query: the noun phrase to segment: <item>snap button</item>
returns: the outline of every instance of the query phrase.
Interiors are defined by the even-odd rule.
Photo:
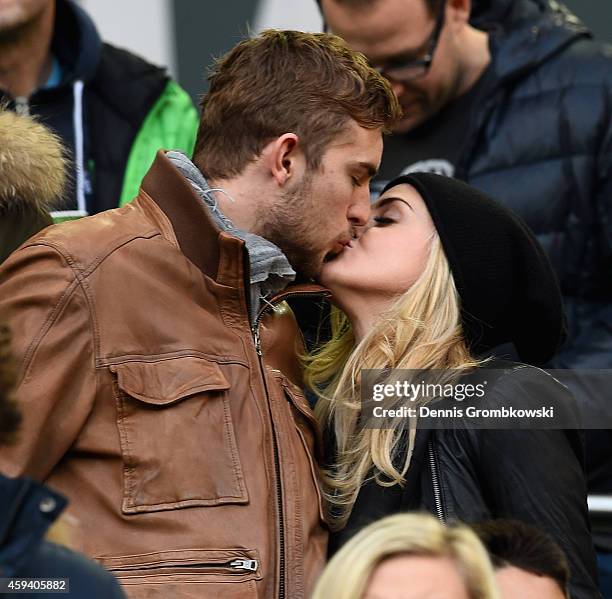
[[[46,497],[40,502],[39,507],[40,511],[44,513],[49,513],[53,512],[56,508],[57,504],[56,500],[51,497]]]

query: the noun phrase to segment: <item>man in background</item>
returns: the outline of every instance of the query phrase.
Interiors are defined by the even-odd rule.
[[[459,178],[487,192],[525,219],[547,252],[556,271],[564,297],[569,329],[568,341],[548,367],[563,369],[611,369],[612,363],[612,47],[595,42],[586,27],[560,3],[539,0],[319,0],[328,29],[344,38],[354,50],[362,51],[370,62],[389,79],[405,113],[392,135],[386,139],[379,179],[374,185],[380,186],[401,173],[428,171]],[[590,493],[612,494],[612,403],[600,393],[594,394],[572,387],[582,404],[586,428],[599,429],[587,431],[587,466]],[[602,563],[612,572],[612,537],[599,533],[595,537]]]
[[[61,137],[73,162],[72,182],[61,210],[54,213],[55,219],[78,217],[123,205],[135,196],[141,181],[159,148],[176,149],[191,153],[197,129],[197,113],[188,95],[159,68],[126,51],[102,42],[94,24],[85,12],[71,0],[1,0],[0,5],[0,100],[5,99],[16,112],[35,115]]]
[[[568,599],[570,572],[568,561],[562,550],[548,535],[534,527],[519,521],[502,519],[484,522],[474,526],[475,531],[486,548],[496,572],[496,577],[502,599]]]

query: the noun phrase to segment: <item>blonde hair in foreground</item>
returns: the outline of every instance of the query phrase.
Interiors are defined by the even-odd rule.
[[[399,514],[382,519],[366,527],[345,544],[327,565],[316,586],[312,599],[360,599],[375,568],[385,559],[402,555],[425,557],[449,558],[454,562],[465,585],[469,599],[499,599],[493,571],[486,551],[473,531],[465,526],[444,526],[430,515],[416,514]]]
[[[324,491],[330,510],[329,519],[333,529],[345,526],[361,486],[372,477],[383,486],[402,485],[409,466],[416,432],[416,422],[403,419],[388,422],[384,428],[366,428],[359,425],[361,408],[360,389],[360,374],[363,369],[433,369],[445,371],[448,383],[481,364],[470,355],[462,332],[459,296],[438,235],[433,234],[429,258],[421,276],[394,304],[357,346],[348,318],[336,308],[332,310],[332,339],[318,350],[304,359],[306,383],[318,396],[315,412],[323,429],[331,429],[336,443],[335,464],[322,472]]]

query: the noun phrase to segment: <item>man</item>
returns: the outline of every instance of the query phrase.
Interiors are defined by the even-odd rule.
[[[126,51],[102,42],[91,19],[72,0],[3,0],[0,4],[0,101],[5,100],[17,112],[35,115],[59,135],[70,152],[74,165],[71,179],[73,183],[61,209],[53,214],[59,220],[89,214],[123,205],[135,196],[141,181],[160,147],[180,149],[191,154],[197,126],[197,115],[189,96],[159,68]]]
[[[502,599],[568,599],[570,571],[566,557],[560,547],[549,537],[537,529],[522,522],[511,520],[491,520],[475,526],[475,530],[488,551],[495,569],[497,582],[501,592]]]
[[[587,29],[560,3],[534,0],[355,0],[321,0],[321,5],[328,28],[345,39],[353,49],[361,51],[389,79],[405,113],[385,145],[378,186],[401,173],[426,170],[457,177],[491,194],[526,220],[551,258],[563,292],[569,328],[568,341],[548,366],[563,369],[612,369],[612,84],[612,48],[593,41]],[[612,494],[612,431],[587,431],[587,467],[590,493]],[[607,397],[572,387],[584,406],[585,428],[612,428],[612,408]],[[612,539],[603,533],[595,538],[603,560],[610,562]]]
[[[233,49],[217,64],[205,97],[193,164],[183,153],[159,153],[136,199],[125,207],[50,228],[15,252],[0,269],[0,314],[12,327],[19,364],[16,395],[25,417],[20,442],[0,455],[0,469],[44,480],[71,499],[70,513],[80,520],[83,534],[78,546],[117,576],[131,598],[307,597],[326,556],[326,538],[316,464],[319,449],[315,419],[300,389],[295,320],[283,301],[287,297],[316,296],[322,288],[308,284],[286,286],[299,274],[304,281],[317,274],[323,261],[338,255],[369,218],[369,180],[376,172],[382,150],[382,132],[400,113],[388,83],[335,36],[270,31]]]

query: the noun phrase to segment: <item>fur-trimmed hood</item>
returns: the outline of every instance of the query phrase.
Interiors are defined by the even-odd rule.
[[[61,202],[66,180],[66,160],[63,146],[59,138],[47,128],[30,117],[18,115],[10,111],[0,108],[0,212],[26,207],[30,209],[34,208],[40,211],[49,211],[57,207]]]

